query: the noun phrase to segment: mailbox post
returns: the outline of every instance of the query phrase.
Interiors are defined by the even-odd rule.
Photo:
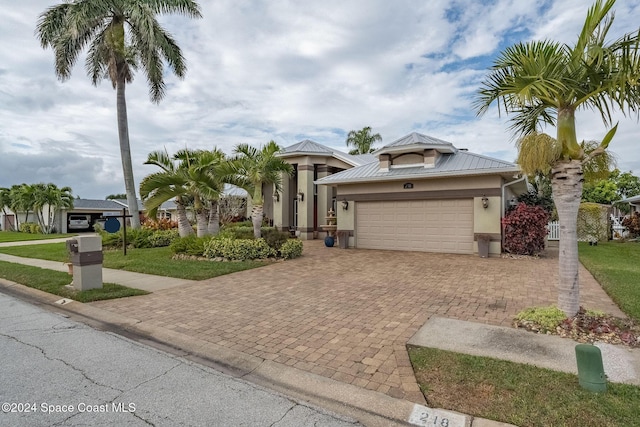
[[[92,289],[101,288],[103,284],[102,273],[102,263],[103,259],[101,237],[99,236],[77,236],[79,237],[67,241],[67,246],[73,266],[74,277],[73,286],[79,291]]]

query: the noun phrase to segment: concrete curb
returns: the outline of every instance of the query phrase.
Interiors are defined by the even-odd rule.
[[[416,425],[421,426],[431,425],[423,415],[427,414],[432,419],[436,416],[440,419],[447,418],[449,427],[507,427],[511,425],[446,410],[430,408],[374,391],[365,389],[240,352],[205,341],[189,337],[171,330],[149,325],[142,320],[121,316],[105,310],[75,301],[59,304],[61,297],[0,278],[0,290],[8,294],[33,304],[42,306],[98,329],[116,333],[178,356],[212,367],[222,372],[274,390],[297,400],[305,401],[317,406],[357,419],[365,425],[375,427]]]

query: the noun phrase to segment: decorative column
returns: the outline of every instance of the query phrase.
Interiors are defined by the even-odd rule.
[[[300,231],[300,238],[303,240],[313,239],[313,233],[314,229],[313,225],[314,205],[314,167],[310,158],[305,156],[304,163],[298,164],[298,188],[295,190],[298,195],[298,226],[297,230]]]
[[[276,197],[274,188],[273,205],[273,214],[274,226],[281,231],[287,231],[292,224],[289,212],[290,210],[291,199],[297,190],[291,188],[290,183],[290,176],[283,172],[281,176],[282,185],[282,189]]]

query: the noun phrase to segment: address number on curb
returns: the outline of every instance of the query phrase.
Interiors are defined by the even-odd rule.
[[[466,417],[464,415],[442,410],[434,409],[419,405],[414,405],[413,410],[408,420],[409,423],[417,426],[432,427],[464,427],[468,425]]]

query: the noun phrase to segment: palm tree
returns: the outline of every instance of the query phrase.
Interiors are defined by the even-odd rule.
[[[34,208],[34,186],[23,183],[19,185],[13,185],[10,190],[10,209],[15,213],[18,230],[20,230],[19,212],[24,212],[25,216],[24,223],[28,223],[29,214]]]
[[[275,185],[276,191],[281,191],[281,177],[283,172],[289,175],[293,174],[293,167],[274,155],[282,149],[273,141],[258,149],[245,144],[238,144],[234,150],[235,156],[229,161],[230,175],[224,180],[246,190],[251,197],[253,206],[251,213],[255,238],[261,238],[261,227],[264,209],[263,185]]]
[[[10,191],[12,191],[8,188],[0,188],[0,210],[1,208],[3,214],[3,218],[6,218],[8,214],[7,213],[6,208],[10,207],[11,201]],[[7,222],[10,225],[8,226],[12,229],[9,231],[14,231],[13,226],[12,224]]]
[[[56,217],[58,210],[61,208],[71,209],[73,206],[73,200],[72,189],[69,187],[58,188],[55,184],[51,183],[46,184],[42,183],[33,185],[34,190],[33,194],[34,198],[34,204],[33,206],[38,222],[43,233],[47,234],[51,233]],[[45,219],[45,208],[47,208],[47,213]]]
[[[222,151],[215,149],[211,151],[203,150],[185,150],[178,151],[174,157],[181,162],[181,167],[188,177],[187,192],[193,199],[193,204],[196,215],[197,225],[197,233],[199,237],[210,234],[216,234],[219,230],[218,202],[224,188],[222,174],[227,173],[223,169],[226,165],[226,157]]]
[[[368,126],[358,131],[352,130],[348,133],[346,141],[347,147],[352,146],[355,148],[351,150],[348,153],[352,155],[367,154],[374,152],[372,145],[377,142],[381,142],[383,137],[378,133],[371,135],[371,127]]]
[[[569,316],[576,314],[579,308],[579,295],[577,237],[577,215],[581,197],[584,166],[607,149],[617,129],[617,125],[610,129],[597,147],[589,153],[577,141],[574,113],[578,110],[594,110],[599,112],[605,125],[609,126],[612,121],[612,110],[618,108],[624,114],[638,111],[640,107],[640,91],[638,85],[640,75],[639,32],[628,33],[611,43],[606,38],[615,17],[611,11],[616,0],[598,0],[589,10],[582,30],[575,45],[571,46],[551,41],[535,41],[517,44],[504,50],[496,60],[478,93],[475,106],[479,115],[484,114],[493,102],[497,102],[499,111],[516,114],[511,120],[513,133],[525,136],[534,133],[545,123],[557,127],[557,141],[547,153],[539,156],[540,163],[535,169],[550,169],[552,177],[552,190],[560,221],[559,286],[558,306]]]
[[[108,77],[116,91],[118,133],[125,186],[132,227],[139,228],[140,224],[131,157],[125,96],[125,86],[133,80],[133,72],[141,66],[148,81],[150,98],[155,103],[159,103],[165,92],[163,61],[167,64],[179,78],[183,78],[186,69],[181,50],[169,33],[159,24],[156,14],[177,13],[196,18],[201,16],[198,4],[192,0],[73,0],[49,8],[41,14],[37,24],[37,35],[43,48],[51,47],[55,56],[55,72],[61,81],[67,80],[80,52],[89,47],[85,67],[93,85]]]
[[[194,233],[186,213],[186,206],[189,202],[186,189],[187,181],[186,176],[180,171],[178,166],[166,151],[156,151],[149,154],[145,164],[154,165],[160,167],[162,171],[151,174],[145,177],[140,184],[140,194],[148,214],[150,218],[155,218],[159,207],[165,202],[171,199],[175,200],[177,211],[179,236],[184,237]]]
[[[149,154],[146,164],[152,164],[160,167],[162,171],[148,176],[143,179],[140,188],[141,195],[151,218],[155,216],[160,205],[173,198],[177,206],[178,214],[179,233],[183,237],[194,232],[186,215],[186,205],[192,205],[196,215],[197,225],[197,233],[199,237],[209,234],[215,234],[219,231],[218,201],[224,186],[221,167],[226,163],[225,154],[217,148],[211,151],[203,150],[193,150],[183,149],[171,157],[165,152],[158,151]]]

